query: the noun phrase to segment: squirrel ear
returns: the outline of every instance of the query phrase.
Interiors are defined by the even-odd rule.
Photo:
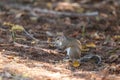
[[[62,39],[66,40],[67,38],[64,34],[63,32],[57,32],[57,35],[62,37]]]
[[[56,34],[59,36],[63,36],[65,34],[62,32],[57,32]]]

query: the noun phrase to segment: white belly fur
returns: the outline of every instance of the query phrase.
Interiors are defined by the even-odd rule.
[[[70,53],[71,47],[64,49],[67,51],[67,55],[71,54]]]

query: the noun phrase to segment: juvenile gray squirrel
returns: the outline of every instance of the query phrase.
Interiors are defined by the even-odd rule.
[[[96,64],[100,64],[101,62],[101,57],[98,55],[94,55],[92,54],[86,55],[82,57],[81,56],[81,51],[82,47],[81,49],[82,46],[80,41],[74,38],[69,37],[62,35],[60,36],[58,36],[55,41],[55,46],[60,49],[62,49],[66,51],[67,51],[67,55],[68,57],[71,61],[75,60],[79,60],[79,62],[84,62],[88,61],[92,59],[97,60],[95,62]]]

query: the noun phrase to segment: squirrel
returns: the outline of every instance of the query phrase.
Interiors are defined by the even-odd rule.
[[[85,62],[90,60],[93,59],[95,60],[95,63],[100,64],[101,62],[101,57],[98,55],[89,54],[82,57],[81,56],[81,52],[82,46],[80,41],[74,38],[68,37],[64,35],[60,35],[62,36],[58,36],[55,41],[55,46],[60,49],[62,49],[66,51],[67,51],[67,54],[68,58],[72,61],[77,60],[79,60],[79,62]]]
[[[80,59],[81,55],[81,44],[79,40],[69,37],[63,35],[58,37],[57,37],[55,41],[55,46],[60,49],[62,49],[66,51],[67,51],[67,55],[71,60]]]

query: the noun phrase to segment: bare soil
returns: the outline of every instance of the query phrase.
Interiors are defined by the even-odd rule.
[[[63,2],[68,0],[4,0],[0,2],[0,80],[120,80],[120,1],[118,0],[69,0],[72,4],[76,2],[79,7],[77,7],[77,8],[67,4],[67,8],[61,8],[62,4],[58,5],[59,2]],[[54,32],[55,34],[58,32],[63,32],[68,36],[76,38],[81,41],[82,45],[86,45],[90,43],[96,44],[94,45],[96,46],[90,45],[91,46],[88,51],[83,51],[83,55],[89,54],[90,53],[100,55],[102,59],[102,61],[100,65],[95,64],[91,62],[87,62],[80,64],[80,67],[75,68],[68,63],[70,62],[64,62],[63,59],[64,59],[66,54],[62,52],[58,52],[56,48],[53,47],[46,43],[43,43],[43,41],[46,42],[50,39],[52,39],[52,37],[50,37],[45,33],[49,31],[50,32]],[[26,36],[24,32],[22,32],[16,31],[15,36],[20,39],[16,39],[16,43],[13,42],[12,31],[11,26],[3,24],[5,23],[5,22],[10,24],[19,25],[23,26],[26,31],[32,35],[41,42],[39,43],[34,43],[34,40],[27,36]],[[81,16],[76,14],[76,13],[81,14],[90,13],[93,12],[97,12],[100,14],[93,16],[85,16],[87,15]],[[63,14],[67,13],[73,13],[70,15],[58,15],[57,11],[58,12],[62,12]],[[45,8],[48,12],[46,14],[44,11]],[[50,11],[54,11],[53,15]]]

